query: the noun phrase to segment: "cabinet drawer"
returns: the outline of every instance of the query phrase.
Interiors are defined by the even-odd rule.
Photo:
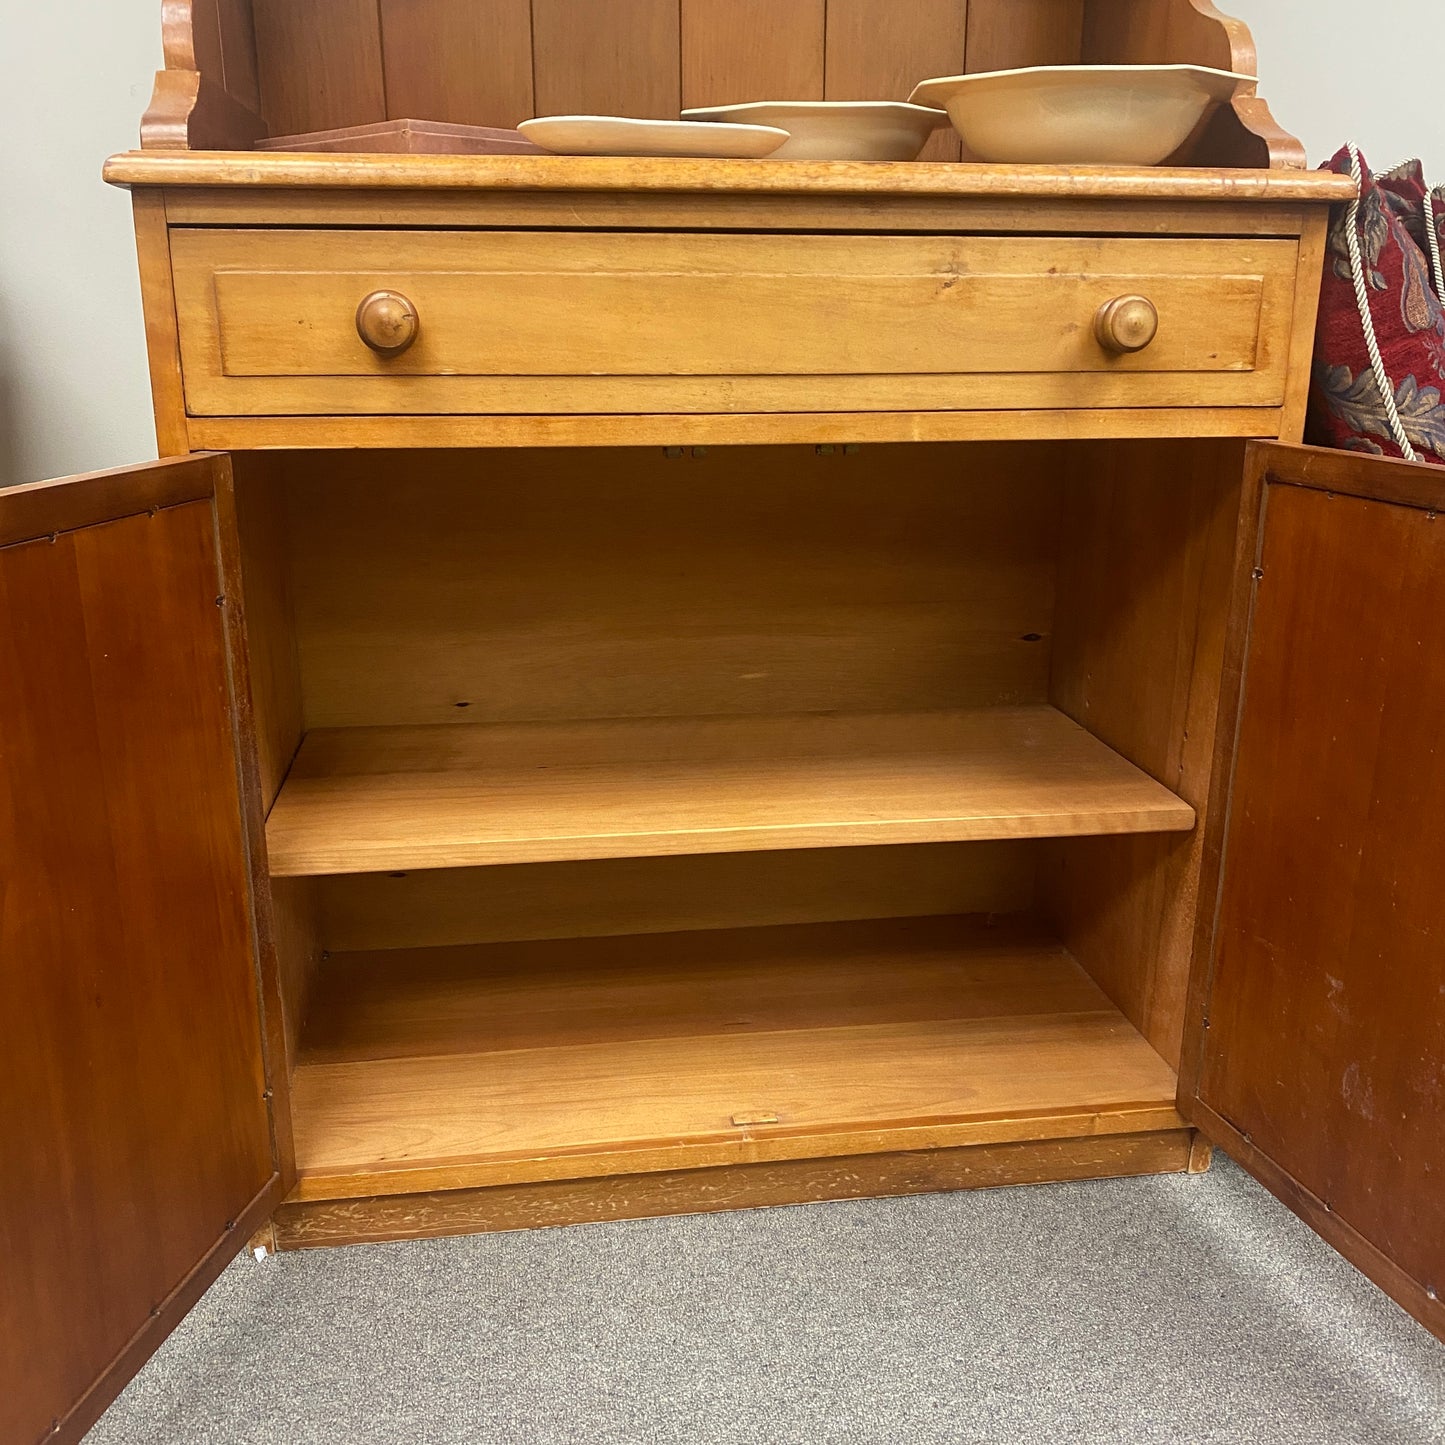
[[[187,406],[196,415],[616,413],[947,410],[1099,407],[1276,406],[1283,400],[1298,246],[1293,240],[596,232],[225,230],[176,228],[172,244]],[[405,296],[417,318],[415,341],[397,355],[374,352],[358,333],[358,303],[382,289]],[[1121,355],[1107,349],[1096,336],[1095,316],[1112,298],[1145,295],[1158,311],[1158,334],[1143,350]]]

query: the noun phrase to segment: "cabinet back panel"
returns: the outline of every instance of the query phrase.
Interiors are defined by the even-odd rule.
[[[332,876],[306,881],[316,889],[321,948],[335,952],[716,929],[882,918],[1027,911],[1034,902],[1035,845],[1012,842],[847,848],[626,859]]]
[[[685,107],[730,104],[749,99],[824,99],[825,67],[826,0],[681,0],[682,102]]]
[[[680,104],[681,37],[680,0],[532,0],[533,80],[537,113],[617,114],[676,119]]]
[[[1081,55],[1083,63],[1132,64],[1188,63],[1254,73],[1254,53],[1241,45],[1237,30],[1189,3],[1161,4],[1156,0],[1084,0]]]
[[[378,6],[376,0],[253,0],[260,97],[270,135],[285,135],[364,124],[387,117]]]
[[[1070,64],[1079,61],[1085,0],[975,0],[969,6],[967,36],[967,73],[975,73],[1026,67],[1033,65]]]
[[[388,118],[423,119],[458,124],[509,127],[534,113],[532,59],[532,8],[529,0],[415,0],[380,0],[380,44],[385,73],[385,101]]]
[[[969,7],[958,0],[911,0],[903,7],[894,0],[827,0],[824,81],[827,100],[881,100],[906,98],[920,79],[959,73],[964,67]],[[949,126],[934,133],[919,158],[925,161],[955,161],[961,157],[959,136]]]
[[[271,136],[358,124],[390,116],[509,127],[534,114],[595,112],[675,118],[680,106],[764,99],[906,99],[914,84],[931,76],[1079,59],[1085,0],[744,0],[254,0],[260,100]],[[957,140],[946,132],[931,144],[927,159],[956,159]],[[248,54],[237,83],[250,95],[257,89]]]
[[[163,19],[163,36],[167,65],[182,69],[195,68],[253,112],[259,113],[261,109],[258,87],[255,33],[251,0],[193,0],[189,6],[167,6]]]
[[[859,0],[195,0],[192,47],[200,70],[262,116],[272,137],[405,118],[510,128],[534,114],[595,112],[676,118],[679,107],[763,99],[906,99],[917,82],[935,76],[1045,64],[1098,63],[1193,63],[1246,71],[1255,65],[1253,48],[1239,26],[1210,12],[1204,0]],[[959,138],[949,129],[931,139],[922,159],[958,160]],[[168,30],[168,62],[187,70],[189,58],[171,53]],[[1220,163],[1261,163],[1255,153]]]
[[[1032,703],[1046,699],[1053,604],[1056,481],[1044,446],[883,447],[819,457],[812,448],[736,448],[669,459],[661,449],[494,452],[277,454],[288,502],[296,633],[306,727],[830,711],[889,711]]]

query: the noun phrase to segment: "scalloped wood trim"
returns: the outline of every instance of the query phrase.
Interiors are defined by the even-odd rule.
[[[1268,151],[1271,165],[1280,168],[1308,169],[1310,164],[1308,154],[1302,141],[1278,124],[1266,100],[1257,96],[1236,99],[1234,108],[1244,128],[1258,138]]]
[[[146,150],[251,150],[266,133],[265,121],[195,70],[168,69],[157,72],[152,100],[141,122],[141,147]]]
[[[162,44],[165,68],[158,73],[152,99],[141,123],[141,144],[144,149],[250,149],[268,130],[257,112],[259,105],[250,0],[162,0]]]
[[[1256,87],[1241,87],[1228,110],[1218,111],[1200,138],[1200,145],[1193,158],[1197,163],[1253,166],[1276,169],[1307,169],[1309,158],[1301,141],[1278,125],[1267,102],[1258,95]],[[1225,15],[1209,0],[1186,0],[1200,21],[1222,31],[1228,45],[1228,61],[1219,67],[1258,76],[1258,56],[1252,33],[1244,21]]]
[[[165,69],[172,71],[198,71],[200,67],[196,54],[193,0],[162,0],[162,40]]]
[[[1211,0],[1089,0],[1081,58],[1085,63],[1196,64],[1258,76],[1257,51],[1248,25],[1221,12]],[[1216,109],[1168,164],[1293,170],[1306,168],[1307,156],[1300,142],[1278,125],[1258,91],[1257,82],[1242,82],[1229,106]]]
[[[1251,32],[1243,21],[1224,14],[1209,0],[1182,0],[1189,9],[1180,12],[1176,21],[1182,38],[1186,34],[1192,39],[1197,38],[1201,46],[1201,63],[1254,75],[1258,74],[1257,52]],[[1222,45],[1217,58],[1209,57],[1203,46]],[[1172,0],[1177,7],[1181,0]]]

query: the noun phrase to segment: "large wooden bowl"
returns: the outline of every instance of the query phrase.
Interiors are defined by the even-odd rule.
[[[975,159],[1010,163],[1155,165],[1172,155],[1191,135],[1211,105],[1229,100],[1241,85],[1254,84],[1253,76],[1189,65],[1137,66],[1045,66],[926,80],[913,90],[912,103],[944,109]]]

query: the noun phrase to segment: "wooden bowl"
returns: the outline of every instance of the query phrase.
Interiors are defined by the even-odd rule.
[[[771,159],[859,161],[914,161],[934,131],[948,124],[948,116],[941,110],[895,101],[764,101],[685,110],[683,117],[703,121],[729,121],[782,128],[790,137],[772,154]]]
[[[1212,104],[1230,99],[1240,86],[1256,82],[1253,76],[1188,65],[1158,66],[1050,66],[932,79],[914,88],[913,103],[944,108],[971,154],[981,161],[1022,164],[1157,165],[1182,146]]]

